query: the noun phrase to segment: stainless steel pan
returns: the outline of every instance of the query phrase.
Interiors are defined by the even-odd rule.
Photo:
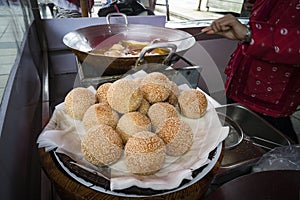
[[[97,55],[91,53],[92,50],[102,48],[109,47],[122,40],[133,40],[141,42],[150,42],[155,39],[159,38],[161,42],[174,41],[169,43],[177,45],[176,54],[182,55],[195,44],[195,39],[189,33],[179,30],[154,26],[137,24],[105,24],[103,25],[98,25],[90,26],[73,31],[65,35],[63,39],[64,44],[74,52],[80,62],[84,63],[84,67],[98,68],[97,72],[103,72],[104,75],[111,75],[122,74],[126,72],[134,66],[138,57],[139,56],[121,57],[111,57],[97,54]],[[156,63],[161,63],[169,55],[146,55],[144,59],[145,62]]]

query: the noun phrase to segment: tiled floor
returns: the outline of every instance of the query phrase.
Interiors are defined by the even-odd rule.
[[[14,6],[9,7],[5,4],[3,2],[0,6],[0,58],[1,62],[0,73],[0,100],[2,100],[2,96],[12,67],[14,65],[15,61],[22,39],[25,29],[23,14],[19,12],[22,10]]]
[[[21,9],[15,9],[12,7],[9,9],[4,5],[0,3],[0,58],[1,62],[0,69],[0,100],[2,97],[5,87],[11,68],[14,64],[19,47],[22,36],[24,32],[24,19],[22,13],[20,13]],[[218,17],[218,14],[197,11],[197,5],[194,3],[188,3],[183,6],[178,1],[180,0],[174,0],[170,2],[170,8],[171,20],[193,19],[205,19],[214,18]],[[300,141],[300,110],[293,115],[291,117],[295,129],[298,135]],[[156,14],[160,14],[165,13],[165,9],[162,7],[157,7]],[[49,11],[48,9],[44,18],[48,18]],[[95,13],[98,9],[98,7],[94,7]],[[96,16],[94,12],[93,15]],[[193,0],[186,0],[189,1]]]

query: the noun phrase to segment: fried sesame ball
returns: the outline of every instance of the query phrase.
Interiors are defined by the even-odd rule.
[[[178,101],[178,96],[180,95],[180,91],[176,83],[172,81],[170,81],[171,91],[169,96],[167,100],[165,101],[175,106],[177,105]]]
[[[181,93],[178,98],[178,102],[181,112],[181,114],[189,118],[196,119],[202,117],[206,112],[207,106],[208,104],[206,96],[200,91],[196,89],[188,89],[190,90],[186,90]]]
[[[105,124],[110,126],[113,128],[115,128],[119,120],[119,114],[115,111],[106,103],[98,103],[89,107],[87,111],[85,113],[82,120],[85,131],[87,131],[92,127],[96,125],[103,124]]]
[[[142,101],[143,97],[143,95],[139,88],[138,84],[132,80],[126,79],[120,79],[112,83],[107,92],[107,100],[110,106],[115,110],[120,113],[127,113],[132,111],[136,111],[139,107]]]
[[[135,78],[134,81],[139,85],[140,85],[143,79],[143,77],[137,77],[139,78]]]
[[[64,100],[64,103],[65,109],[68,115],[75,119],[80,120],[82,120],[83,116],[86,111],[91,105],[95,104],[96,100],[95,94],[93,92],[86,88],[81,87],[77,87],[68,92]]]
[[[109,87],[113,84],[108,82],[106,83],[105,83],[99,86],[96,91],[96,96],[99,103],[107,103],[107,92],[109,88]]]
[[[172,117],[178,117],[178,114],[175,107],[172,105],[166,102],[159,102],[150,106],[150,107],[147,114],[151,121],[152,125],[154,131],[158,129],[161,124],[163,124],[166,119]]]
[[[123,149],[123,145],[122,140],[119,134],[111,127],[107,125],[101,124],[102,125],[95,126],[88,130],[86,135],[84,135],[81,144],[81,149],[84,156],[86,160],[95,165],[100,167],[104,166],[108,166],[118,161],[122,155]]]
[[[177,98],[180,94],[180,91],[178,86],[174,81],[170,81],[171,90],[171,94],[172,92]]]
[[[147,76],[143,78],[140,84],[140,88],[143,93],[145,99],[152,104],[157,102],[161,102],[166,100],[169,96],[171,92],[170,87],[170,81],[167,76],[159,72],[152,72],[147,75]]]
[[[145,99],[143,98],[140,106],[137,111],[141,113],[146,115],[150,107],[150,103]]]
[[[143,131],[136,134],[129,138],[125,146],[125,161],[127,168],[132,174],[141,175],[149,175],[154,174],[161,169],[162,165],[163,166],[166,153],[166,148],[163,140],[153,133],[148,131]]]
[[[139,112],[131,112],[124,114],[120,119],[117,124],[116,131],[121,135],[124,144],[127,142],[128,138],[135,134],[135,133],[143,131],[150,131],[151,129],[151,122],[149,118],[145,115]]]
[[[188,151],[192,145],[193,143],[193,135],[192,130],[188,124],[184,121],[179,118],[175,117],[176,118],[172,117],[173,118],[168,118],[164,123],[156,132],[157,135],[161,138],[162,138],[166,145],[166,154],[172,156],[178,156],[182,155]]]

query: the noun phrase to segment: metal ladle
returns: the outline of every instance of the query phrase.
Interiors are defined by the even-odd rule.
[[[230,149],[236,146],[241,143],[242,140],[248,141],[252,144],[265,149],[271,150],[274,147],[269,147],[272,146],[278,147],[284,145],[277,143],[270,140],[259,137],[246,134],[240,126],[234,120],[222,113],[218,112],[218,116],[221,122],[226,125],[230,127],[230,132],[229,136],[225,139],[225,149]]]
[[[187,37],[174,40],[163,41],[162,42],[160,38],[156,38],[151,41],[149,45],[156,44],[154,43],[167,42],[175,42],[184,40],[197,36],[201,35],[206,33],[207,31],[205,32],[199,32],[195,34],[191,35]]]

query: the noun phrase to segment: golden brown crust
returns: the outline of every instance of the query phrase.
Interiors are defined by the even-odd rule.
[[[150,103],[145,99],[143,98],[140,106],[137,111],[145,115],[146,115],[150,107]]]
[[[64,103],[65,109],[68,115],[75,119],[80,120],[83,118],[84,114],[88,108],[96,102],[96,98],[94,94],[89,89],[81,87],[79,87],[71,90],[66,96],[64,100]]]
[[[184,91],[180,94],[178,98],[178,102],[181,112],[181,114],[189,118],[193,118],[194,119],[202,117],[206,112],[206,111],[208,104],[206,97],[202,92],[196,89],[190,89],[185,91]]]
[[[170,119],[166,119],[166,120],[160,128],[156,133],[160,138],[162,138],[165,143],[166,144],[170,143],[176,136],[177,133],[180,128],[181,122],[182,121],[178,118],[172,119],[168,118]]]
[[[174,156],[178,156],[182,155],[188,151],[192,145],[193,143],[193,134],[191,129],[187,123],[182,120],[178,118],[168,118],[163,125],[156,133],[160,138],[162,138],[166,145],[167,151],[166,150],[167,155]]]
[[[175,82],[171,81],[170,80],[171,91],[177,98],[180,94],[180,92],[179,88]]]
[[[133,137],[129,138],[129,139],[125,146],[125,162],[128,169],[131,173],[139,175],[150,175],[155,173],[160,170],[163,165],[165,157],[166,148],[163,140],[153,133],[148,131],[144,131],[142,132],[136,133]]]
[[[120,113],[125,113],[134,111],[138,109],[140,105],[143,98],[143,95],[138,86],[137,83],[132,80],[125,79],[122,79],[115,81],[109,88],[107,92],[107,100],[110,106],[115,110]]]
[[[147,114],[149,117],[151,121],[152,125],[154,131],[158,129],[161,124],[168,118],[173,117],[178,117],[178,114],[175,107],[172,105],[166,102],[159,102],[150,106],[150,107]]]
[[[133,135],[133,137],[129,139],[125,147],[125,149],[127,152],[138,153],[148,153],[156,151],[156,149],[162,148],[165,145],[162,139],[158,137],[154,133],[147,131],[143,131]]]
[[[151,129],[151,122],[149,118],[139,112],[131,112],[123,115],[120,119],[117,124],[116,130],[121,136],[125,145],[126,141],[127,143],[128,138],[132,137],[135,133],[143,131],[150,131]]]
[[[93,156],[93,154],[89,152],[88,147],[83,143],[82,142],[81,149],[81,150],[86,160],[91,163],[97,166],[102,167],[100,166],[104,166],[106,165],[99,160]]]
[[[96,92],[96,96],[99,103],[107,103],[107,92],[109,88],[112,84],[113,83],[105,83],[101,85],[97,88]]]
[[[101,124],[102,125],[95,126],[88,130],[87,134],[83,138],[81,142],[81,146],[82,152],[84,156],[87,160],[93,164],[98,166],[111,165],[119,160],[123,151],[123,145],[122,140],[118,133],[115,132],[110,126]]]
[[[106,103],[99,103],[91,106],[85,113],[82,120],[84,127],[86,131],[95,125],[104,124],[111,126],[113,128],[115,128],[119,120],[119,114],[115,111]]]
[[[178,96],[180,95],[180,91],[176,83],[172,81],[170,81],[171,89],[170,95],[169,96],[167,100],[165,101],[167,102],[174,106],[177,106],[178,102]]]
[[[140,88],[143,93],[144,97],[148,102],[153,103],[165,101],[169,96],[171,92],[170,80],[163,74],[158,72],[152,72],[142,79],[141,83],[140,84]]]

